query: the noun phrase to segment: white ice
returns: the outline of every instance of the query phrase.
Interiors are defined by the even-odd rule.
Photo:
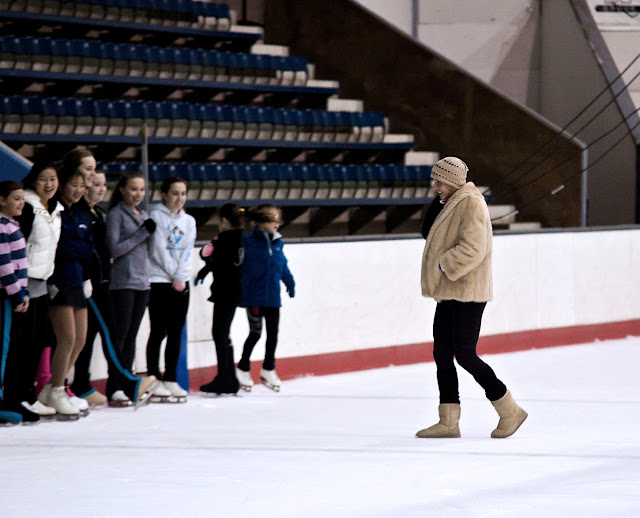
[[[414,432],[437,421],[437,390],[433,363],[286,381],[280,394],[259,386],[239,397],[207,399],[193,393],[186,404],[155,404],[139,409],[100,409],[78,422],[0,428],[0,517],[177,517],[354,518],[493,517],[543,518],[640,517],[640,337],[613,341],[484,357],[530,415],[516,435],[501,441],[489,437],[498,417],[470,375],[459,371],[462,402],[461,439],[417,439]]]

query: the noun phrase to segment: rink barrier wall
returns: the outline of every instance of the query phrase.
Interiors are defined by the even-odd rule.
[[[424,240],[412,236],[392,239],[286,243],[284,250],[296,282],[296,297],[291,299],[282,291],[283,304],[277,354],[277,373],[284,379],[431,361],[432,331],[436,302],[420,295],[420,270]],[[640,226],[619,228],[551,230],[528,233],[497,233],[494,237],[493,268],[494,297],[485,310],[478,351],[481,355],[575,344],[640,334]],[[194,389],[215,375],[215,351],[211,337],[212,305],[209,301],[211,276],[202,285],[192,287],[189,313],[187,354],[190,387]],[[231,334],[237,362],[248,331],[245,309],[239,308],[234,319]],[[135,367],[136,372],[146,371],[145,350],[149,334],[148,319],[145,315],[138,337]],[[100,346],[94,348],[91,372],[98,388],[106,375],[106,367]],[[264,351],[264,333],[252,354],[252,373],[257,378]],[[203,264],[194,253],[193,277]]]

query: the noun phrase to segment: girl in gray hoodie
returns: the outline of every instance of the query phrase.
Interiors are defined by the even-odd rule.
[[[157,225],[139,205],[143,201],[145,192],[145,181],[140,173],[125,173],[119,180],[110,199],[106,225],[106,240],[112,259],[110,288],[110,295],[112,307],[112,344],[121,366],[128,371],[133,365],[137,333],[149,300],[151,270],[150,255],[152,248],[152,235]],[[128,403],[131,398],[124,385],[126,381],[120,372],[110,364],[107,386],[107,395],[114,406],[120,406]],[[149,376],[142,380],[136,395],[138,399],[155,381],[155,377]]]

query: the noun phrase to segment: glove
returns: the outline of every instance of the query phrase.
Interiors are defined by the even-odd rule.
[[[198,284],[202,284],[209,271],[206,267],[203,267],[198,273],[194,281],[194,285],[197,286]]]
[[[295,296],[295,287],[290,287],[292,288],[287,287],[287,293],[289,294],[290,298],[294,298]]]
[[[143,225],[147,230],[150,234],[154,232],[156,228],[156,224],[154,220],[150,218],[143,222]]]
[[[214,249],[214,245],[210,242],[203,247],[201,255],[203,258],[210,257],[212,254]]]
[[[91,280],[88,280],[84,281],[82,286],[83,290],[83,293],[86,299],[90,298],[92,294],[92,284]]]

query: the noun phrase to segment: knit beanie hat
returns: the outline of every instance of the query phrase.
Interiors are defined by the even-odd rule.
[[[456,157],[444,157],[433,165],[431,172],[431,178],[438,180],[453,188],[458,189],[466,183],[468,168],[464,161]]]

